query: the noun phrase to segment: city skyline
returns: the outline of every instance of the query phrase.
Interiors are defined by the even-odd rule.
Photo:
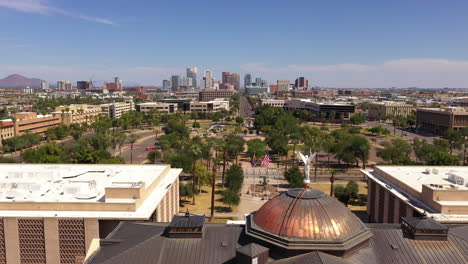
[[[241,1],[230,7],[230,12],[237,14],[236,19],[226,19],[223,7],[210,1],[204,1],[186,10],[180,10],[178,3],[157,3],[143,1],[137,5],[123,1],[89,1],[69,2],[58,0],[0,0],[0,23],[9,26],[0,28],[0,48],[2,55],[0,66],[0,78],[15,73],[44,79],[52,83],[58,80],[87,80],[92,75],[97,80],[106,80],[113,76],[120,76],[122,80],[147,85],[161,85],[163,79],[171,75],[185,75],[186,67],[196,67],[202,72],[207,69],[213,71],[215,79],[220,80],[222,72],[246,73],[261,77],[271,83],[285,79],[293,80],[299,76],[308,78],[311,86],[346,87],[468,87],[468,53],[466,49],[468,42],[464,27],[468,20],[463,11],[468,7],[466,1],[453,1],[449,4],[438,2],[396,1],[389,3],[376,3],[372,1],[361,1],[357,3],[312,3],[308,1],[294,1],[287,3],[256,1],[247,5]],[[288,19],[252,21],[251,12],[243,12],[246,5],[253,10],[260,8],[271,17],[289,14]],[[251,32],[256,38],[243,39],[245,32]],[[179,12],[177,17],[170,15]]]

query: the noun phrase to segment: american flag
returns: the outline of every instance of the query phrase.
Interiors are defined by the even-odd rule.
[[[262,161],[261,165],[268,168],[270,164],[270,157],[268,153],[266,153],[262,160]]]

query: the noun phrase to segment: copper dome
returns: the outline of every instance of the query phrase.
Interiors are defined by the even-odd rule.
[[[371,236],[371,234],[363,223],[346,207],[343,204],[319,190],[305,188],[303,189],[292,189],[284,193],[277,196],[262,206],[258,211],[251,214],[248,219],[246,232],[250,235],[286,248],[307,249],[347,250],[355,246],[366,242]]]

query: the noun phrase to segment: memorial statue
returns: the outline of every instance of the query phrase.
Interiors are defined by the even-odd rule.
[[[312,154],[311,152],[309,157],[309,155],[304,155],[300,152],[296,152],[296,154],[298,154],[303,162],[304,162],[304,173],[305,175],[304,182],[307,186],[310,182],[310,166],[315,157],[317,153]]]

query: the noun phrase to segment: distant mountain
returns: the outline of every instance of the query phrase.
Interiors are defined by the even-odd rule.
[[[28,78],[18,74],[12,74],[3,79],[0,79],[0,88],[25,88],[28,86],[31,88],[40,88],[41,84],[43,80],[35,78]]]

